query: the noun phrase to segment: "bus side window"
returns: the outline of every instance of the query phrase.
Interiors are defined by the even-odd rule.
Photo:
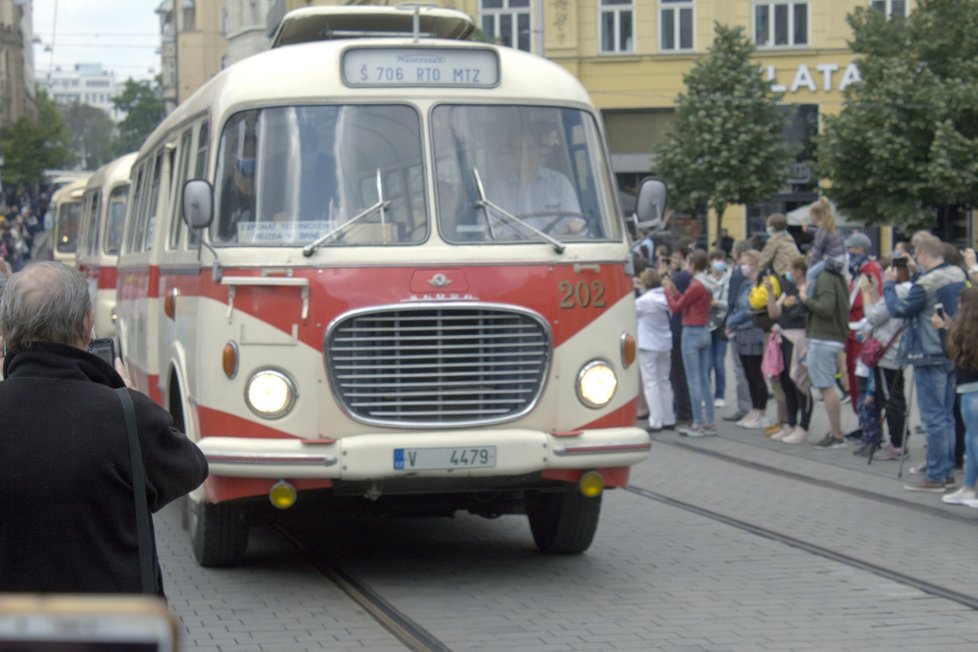
[[[97,254],[98,248],[98,237],[101,221],[101,208],[100,203],[101,193],[101,189],[97,189],[92,192],[89,205],[89,213],[88,220],[86,224],[87,230],[85,237],[85,252],[89,255],[93,255]]]
[[[152,247],[155,230],[161,186],[161,181],[164,158],[162,147],[156,155],[149,194],[145,213],[146,217],[142,224],[141,235],[143,236],[142,241],[142,250],[146,251],[150,251]]]
[[[197,139],[197,143],[195,167],[191,178],[200,179],[207,179],[207,170],[209,150],[209,127],[206,121],[201,124]],[[189,245],[191,249],[199,249],[199,237],[196,231],[191,229],[189,233]]]
[[[176,172],[172,177],[171,185],[174,190],[171,194],[172,200],[170,204],[170,220],[169,249],[175,249],[180,246],[183,232],[183,222],[181,212],[183,186],[186,180],[191,158],[191,148],[192,132],[189,128],[182,135],[178,152],[179,160],[179,166]]]
[[[127,223],[124,233],[125,244],[124,249],[127,253],[135,251],[134,243],[136,242],[136,225],[139,220],[141,210],[144,196],[143,187],[143,180],[145,163],[140,163],[136,169],[134,175],[135,181],[130,206],[127,212],[128,216]]]

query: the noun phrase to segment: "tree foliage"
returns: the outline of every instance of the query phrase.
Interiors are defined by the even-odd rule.
[[[87,104],[74,103],[60,108],[66,128],[71,135],[71,148],[77,164],[81,169],[94,170],[115,157],[113,146],[113,136],[114,126],[110,117],[104,110]]]
[[[3,179],[4,184],[20,184],[31,185],[41,181],[44,170],[68,167],[72,162],[72,153],[69,146],[70,136],[57,107],[43,90],[38,90],[36,98],[38,114],[36,119],[21,118],[14,123],[0,130],[0,152],[4,156]]]
[[[869,223],[921,224],[928,219],[935,208],[978,205],[978,31],[978,0],[921,0],[908,19],[888,19],[880,12],[860,7],[847,18],[854,33],[850,46],[858,55],[862,82],[845,89],[845,105],[839,116],[827,117],[819,146],[820,173],[832,181],[826,193],[851,217]]]
[[[728,205],[760,201],[783,187],[790,156],[782,134],[787,117],[776,106],[781,96],[771,91],[770,82],[763,79],[758,66],[750,60],[755,48],[741,27],[729,27],[716,23],[713,44],[707,54],[699,59],[684,78],[688,93],[678,96],[674,129],[656,151],[655,172],[666,180],[670,190],[670,204],[676,209],[703,215],[711,208],[716,212],[718,231],[723,212]]]
[[[166,114],[158,77],[154,83],[144,80],[136,81],[131,78],[126,81],[122,93],[113,100],[115,107],[125,114],[125,118],[119,123],[114,152],[119,155],[138,150],[146,138],[159,124]]]

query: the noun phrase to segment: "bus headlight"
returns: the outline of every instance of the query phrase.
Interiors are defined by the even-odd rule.
[[[248,381],[245,390],[245,399],[248,406],[254,413],[261,417],[272,419],[284,416],[292,409],[297,395],[294,384],[290,378],[280,371],[265,369],[254,373]]]
[[[602,360],[592,360],[584,365],[579,372],[577,380],[577,390],[580,400],[589,407],[599,408],[608,404],[614,395],[618,382],[616,374],[609,364]]]

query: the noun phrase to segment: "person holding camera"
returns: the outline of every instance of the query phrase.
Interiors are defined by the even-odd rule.
[[[942,338],[932,322],[933,315],[942,311],[953,317],[958,304],[958,298],[965,284],[965,272],[959,267],[947,264],[944,259],[944,246],[941,240],[929,233],[919,233],[914,236],[915,263],[921,271],[911,285],[906,297],[902,298],[896,292],[897,273],[892,267],[885,272],[883,290],[885,302],[891,316],[904,319],[906,323],[898,350],[898,362],[913,365],[918,407],[926,433],[927,443],[926,479],[904,485],[907,491],[942,492],[953,483],[955,425],[954,421],[955,379],[953,366],[944,349]]]
[[[77,593],[150,593],[155,579],[155,593],[163,595],[162,578],[154,544],[150,546],[150,563],[141,564],[136,500],[143,500],[152,513],[199,486],[207,476],[207,462],[201,450],[173,425],[169,414],[143,394],[129,388],[145,479],[145,496],[133,496],[137,476],[132,469],[124,396],[115,389],[129,387],[121,360],[116,358],[115,367],[88,351],[95,316],[86,281],[79,271],[56,262],[34,262],[8,279],[0,306],[0,334],[5,338],[7,353],[3,364],[4,380],[0,385],[0,411],[5,417],[0,439],[5,469],[0,479],[0,592]]]

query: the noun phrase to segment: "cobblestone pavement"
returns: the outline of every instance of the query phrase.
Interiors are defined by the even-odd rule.
[[[353,574],[453,650],[557,651],[562,650],[978,650],[978,611],[890,580],[621,489],[605,494],[601,525],[592,548],[583,556],[549,557],[535,552],[525,518],[510,516],[491,521],[463,514],[453,519],[333,518],[316,525],[312,545],[332,553]],[[907,574],[973,596],[978,596],[978,564],[974,564],[978,527],[978,510],[941,505],[939,495],[904,493],[895,462],[866,463],[849,449],[816,452],[810,445],[788,446],[727,424],[717,438],[686,440],[672,433],[658,434],[652,457],[632,472],[634,485]],[[281,537],[269,530],[257,529],[246,562],[236,569],[200,569],[195,563],[173,506],[157,516],[158,539],[170,602],[185,632],[183,650],[401,650],[406,649],[319,573]],[[742,464],[767,465],[812,480],[808,483]],[[922,460],[922,437],[916,437],[910,454]],[[697,448],[741,460],[741,464],[697,452]],[[850,408],[844,406],[847,427],[854,425]],[[812,431],[818,433],[821,405]]]

